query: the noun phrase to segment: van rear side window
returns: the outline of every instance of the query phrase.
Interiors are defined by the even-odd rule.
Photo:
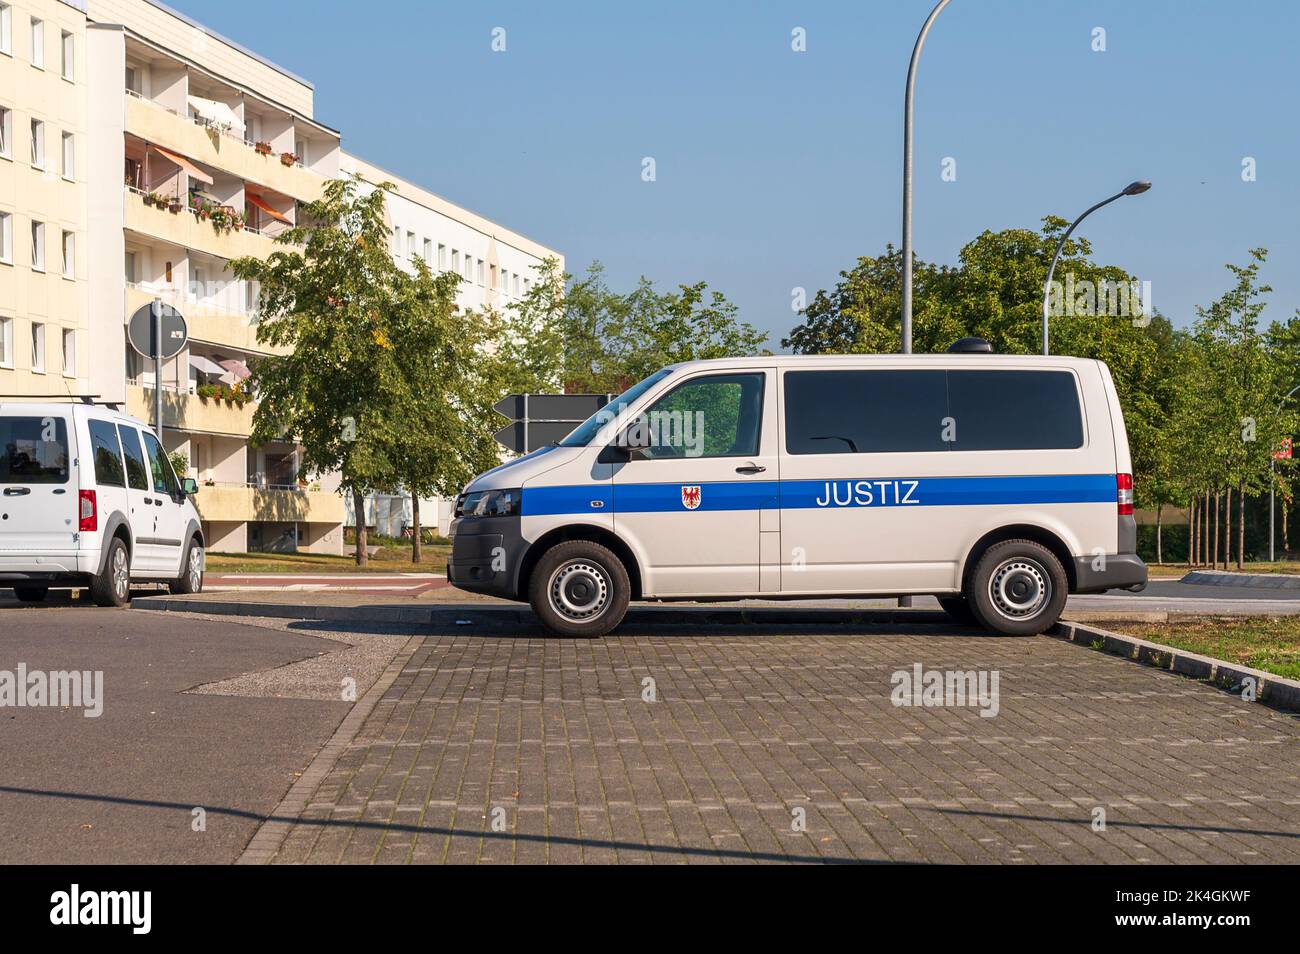
[[[900,370],[790,371],[784,377],[787,453],[798,454],[890,453],[940,451],[1075,449],[1083,446],[1082,416],[1075,377],[1068,371],[1028,370]]]
[[[112,423],[98,420],[88,420],[88,426],[92,443],[96,484],[104,486],[124,487],[126,482],[117,429]]]
[[[65,484],[69,477],[69,452],[65,419],[59,417],[0,417],[0,484]]]

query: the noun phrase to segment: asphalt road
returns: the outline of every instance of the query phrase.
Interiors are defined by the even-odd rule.
[[[0,707],[0,863],[220,863],[234,861],[264,816],[272,810],[350,709],[349,702],[186,693],[191,687],[315,657],[341,644],[309,636],[224,621],[216,622],[131,611],[11,605],[0,609],[0,670],[102,670],[104,708],[99,718],[86,718],[79,709]],[[206,831],[192,831],[193,808],[206,810]]]

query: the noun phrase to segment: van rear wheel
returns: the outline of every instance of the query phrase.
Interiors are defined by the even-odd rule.
[[[128,605],[130,590],[130,574],[129,557],[126,546],[118,536],[110,540],[102,571],[92,579],[90,589],[92,599],[97,605],[107,607],[122,607]]]
[[[589,638],[602,636],[613,630],[623,619],[630,599],[631,585],[626,569],[620,559],[609,549],[594,542],[579,540],[560,543],[550,548],[533,569],[529,583],[529,601],[535,613],[550,631],[563,636]]]
[[[48,592],[48,587],[14,587],[15,597],[20,601],[30,603],[41,602],[46,599]]]
[[[996,543],[983,553],[968,579],[965,591],[966,600],[978,621],[988,629],[1003,635],[1016,636],[1040,634],[1058,622],[1068,594],[1068,579],[1060,561],[1049,549],[1033,541],[1017,539]]]

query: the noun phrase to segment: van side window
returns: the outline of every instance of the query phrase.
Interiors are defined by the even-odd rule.
[[[92,419],[87,421],[91,439],[96,483],[103,486],[125,487],[125,474],[122,461],[120,444],[116,427],[110,422]]]
[[[639,416],[628,430],[640,429],[648,440],[647,455],[650,459],[753,456],[758,453],[761,426],[764,376],[761,372],[707,376],[687,381],[666,395]]]
[[[172,470],[170,462],[164,449],[153,433],[144,432],[144,439],[151,467],[155,492],[177,495],[179,491],[179,484]]]
[[[787,453],[794,454],[829,454],[943,451],[950,449],[943,440],[942,423],[947,411],[944,370],[828,370],[787,372],[784,377],[784,392]]]
[[[0,484],[65,484],[69,477],[69,451],[65,419],[61,417],[0,417]]]
[[[128,486],[132,489],[148,491],[150,489],[148,472],[138,432],[135,428],[119,424],[118,428],[125,457]]]
[[[1075,449],[1083,446],[1083,432],[1078,390],[1074,375],[1066,371],[1030,370],[951,370],[947,372],[950,412],[955,420],[953,450]]]

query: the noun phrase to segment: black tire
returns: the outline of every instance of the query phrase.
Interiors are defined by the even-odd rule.
[[[966,598],[962,596],[945,596],[936,597],[942,609],[957,623],[968,626],[981,626],[980,622],[976,618]]]
[[[128,550],[120,537],[113,537],[109,542],[102,572],[93,578],[89,589],[93,600],[97,605],[105,607],[123,607],[129,603],[130,587],[130,563]]]
[[[1031,540],[1015,539],[994,544],[982,555],[966,581],[965,598],[979,622],[991,631],[1007,636],[1024,636],[1042,633],[1058,621],[1068,595],[1068,578],[1062,564],[1049,549]]]
[[[181,576],[169,582],[169,592],[174,595],[188,595],[200,593],[202,590],[204,571],[203,549],[197,538],[192,538],[185,550],[181,566]]]
[[[613,630],[623,619],[630,599],[631,586],[628,574],[621,560],[609,549],[596,543],[578,540],[559,543],[549,549],[533,569],[529,584],[529,601],[534,611],[547,629],[556,634],[569,637],[590,638],[602,636]]]
[[[46,599],[48,592],[48,587],[14,587],[15,597],[22,602],[33,603],[42,602]]]

